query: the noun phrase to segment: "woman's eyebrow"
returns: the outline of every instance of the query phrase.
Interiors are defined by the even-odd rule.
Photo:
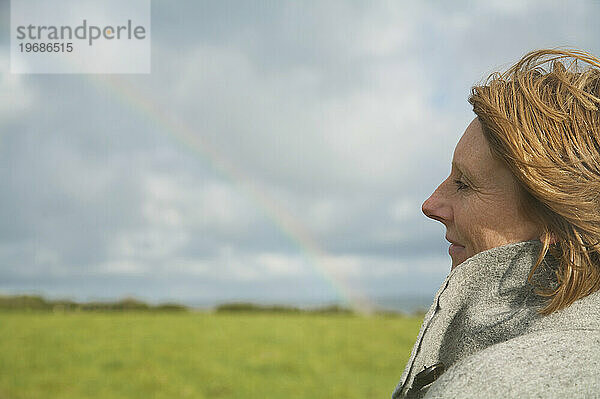
[[[453,160],[451,164],[453,168],[455,168],[461,172],[465,172],[465,169],[463,165]]]
[[[453,160],[451,165],[455,168],[469,180],[470,180],[472,183],[474,179],[474,175],[462,164]]]

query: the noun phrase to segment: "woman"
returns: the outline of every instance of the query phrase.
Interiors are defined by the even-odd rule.
[[[425,318],[405,371],[392,396],[417,398],[600,397],[600,60],[585,52],[574,50],[540,50],[529,53],[506,72],[492,74],[483,85],[474,87],[469,100],[476,115],[456,146],[450,175],[423,204],[424,215],[444,223],[453,268],[440,288]]]

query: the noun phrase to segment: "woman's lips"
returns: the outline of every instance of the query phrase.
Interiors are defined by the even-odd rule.
[[[463,251],[465,250],[465,247],[457,244],[451,244],[448,251],[450,256],[458,255]]]

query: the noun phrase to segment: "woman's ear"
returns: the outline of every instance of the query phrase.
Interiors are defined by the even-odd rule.
[[[553,233],[549,231],[545,230],[540,237],[540,241],[543,242],[547,239],[548,239],[548,244],[550,245],[554,244],[558,241],[557,236]]]

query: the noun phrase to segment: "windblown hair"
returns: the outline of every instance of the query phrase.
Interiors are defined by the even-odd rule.
[[[484,134],[494,155],[509,167],[524,193],[523,209],[545,229],[541,239],[543,245],[536,263],[529,276],[529,281],[548,253],[554,257],[556,270],[557,284],[550,287],[537,287],[539,294],[549,298],[541,313],[548,314],[566,307],[575,301],[600,289],[600,59],[581,50],[545,49],[530,52],[505,72],[491,74],[483,84],[473,87],[469,100],[482,125]]]

